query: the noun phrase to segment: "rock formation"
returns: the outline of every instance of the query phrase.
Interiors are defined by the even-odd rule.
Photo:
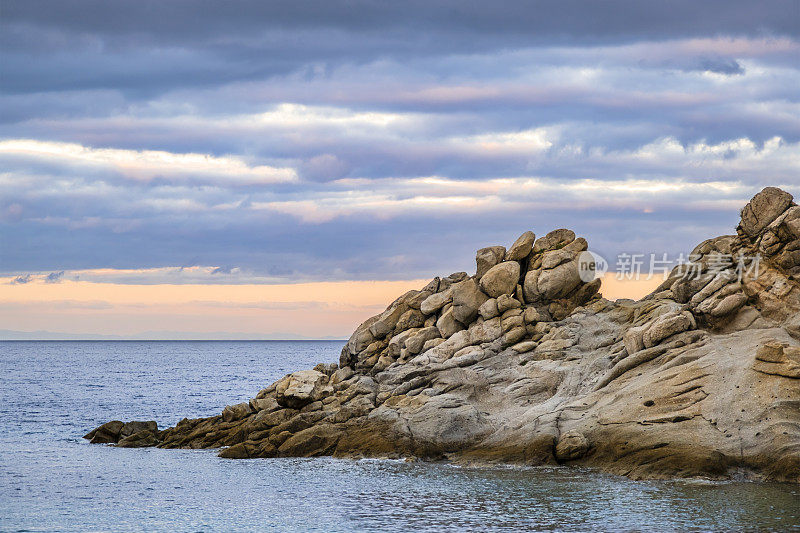
[[[703,241],[656,291],[639,301],[609,301],[599,296],[600,279],[586,283],[579,274],[578,259],[588,242],[563,228],[539,238],[527,231],[508,250],[496,245],[476,252],[477,274],[455,273],[400,296],[385,311],[361,324],[344,346],[339,362],[292,373],[259,392],[251,401],[226,407],[217,417],[181,420],[175,427],[158,431],[154,424],[109,422],[86,436],[96,442],[169,448],[221,448],[221,457],[240,458],[331,455],[349,457],[411,457],[469,462],[584,465],[636,478],[685,476],[732,477],[800,482],[800,220],[800,209],[787,192],[767,187],[744,207],[736,234]]]

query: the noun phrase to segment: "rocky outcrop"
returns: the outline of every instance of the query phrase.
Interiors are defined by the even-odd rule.
[[[105,423],[82,437],[95,444],[115,444],[121,447],[149,447],[158,445],[160,433],[156,421],[132,421],[125,423],[116,420]]]
[[[339,362],[296,372],[267,387],[248,402],[226,407],[219,416],[184,420],[166,430],[111,421],[85,436],[93,442],[177,448],[221,448],[220,456],[234,458],[336,455],[347,457],[411,457],[469,462],[584,465],[636,478],[685,476],[736,477],[800,482],[800,209],[786,192],[768,187],[745,205],[737,234],[706,240],[693,250],[688,263],[676,267],[658,290],[639,301],[609,301],[599,296],[600,280],[585,282],[578,269],[578,258],[589,244],[563,228],[539,238],[527,231],[507,249],[498,245],[478,250],[474,277],[462,272],[438,279],[393,301],[384,312],[360,324],[342,350]]]

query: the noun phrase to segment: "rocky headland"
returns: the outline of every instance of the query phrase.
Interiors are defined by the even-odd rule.
[[[477,250],[475,275],[461,272],[442,277],[399,297],[382,313],[361,324],[344,347],[338,364],[322,364],[290,374],[261,390],[251,401],[225,407],[218,416],[181,420],[175,427],[159,430],[154,422],[108,422],[85,436],[93,442],[127,447],[220,448],[222,458],[319,456],[362,457],[404,457],[472,463],[566,464],[588,466],[638,479],[695,476],[800,482],[800,210],[789,193],[767,187],[743,207],[737,233],[706,240],[651,294],[638,301],[603,299],[600,279],[588,281],[579,266],[588,242],[563,228],[538,238],[526,231],[509,248],[494,246]]]

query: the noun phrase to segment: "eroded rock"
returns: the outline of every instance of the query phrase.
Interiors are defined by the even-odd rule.
[[[708,239],[692,250],[692,262],[675,269],[654,293],[641,300],[608,301],[598,296],[601,280],[585,283],[578,274],[576,260],[589,244],[567,229],[554,230],[538,240],[527,231],[507,251],[502,247],[482,248],[476,255],[477,275],[457,272],[402,295],[382,313],[361,323],[343,348],[339,364],[325,364],[294,373],[261,390],[251,401],[226,407],[220,416],[185,420],[160,432],[154,423],[110,421],[85,436],[95,443],[173,448],[221,448],[221,457],[237,458],[333,455],[347,457],[400,457],[537,464],[563,463],[595,467],[636,478],[703,476],[715,478],[731,477],[800,482],[800,293],[800,211],[786,192],[767,188],[744,207],[738,234]],[[761,272],[738,275],[735,264],[719,266],[719,256],[761,256]]]

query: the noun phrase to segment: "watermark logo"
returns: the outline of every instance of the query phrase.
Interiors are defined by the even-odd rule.
[[[608,262],[600,255],[590,251],[585,251],[578,255],[578,271],[580,278],[583,282],[588,283],[598,278],[601,278],[608,270]]]
[[[713,278],[720,275],[735,278],[740,282],[746,278],[758,279],[760,273],[761,255],[748,256],[743,254],[736,255],[713,252],[705,255],[693,254],[686,256],[681,254],[675,259],[670,259],[666,253],[660,254],[649,254],[649,258],[644,254],[636,254],[622,253],[617,256],[616,267],[616,280],[650,280],[660,274],[663,280],[667,279],[674,269],[680,267],[676,273],[686,280],[696,280],[706,276]]]

